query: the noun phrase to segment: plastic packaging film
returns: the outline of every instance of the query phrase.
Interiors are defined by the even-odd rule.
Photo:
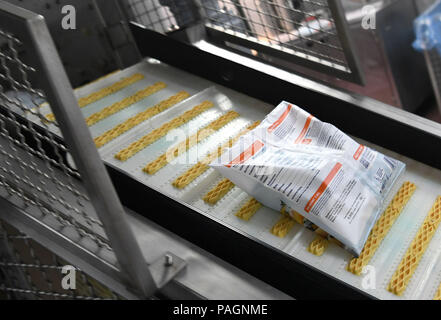
[[[277,210],[286,205],[300,214],[341,242],[356,255],[360,253],[383,205],[383,201],[390,191],[392,186],[404,169],[404,164],[356,142],[332,125],[321,121],[294,105],[283,102],[270,113],[259,126],[244,136],[218,159],[209,164],[223,175],[267,207]]]

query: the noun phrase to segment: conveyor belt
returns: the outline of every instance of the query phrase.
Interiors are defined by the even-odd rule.
[[[77,90],[77,98],[86,97],[134,74],[141,74],[145,77],[80,109],[86,118],[121,100],[128,98],[144,88],[159,82],[166,84],[164,88],[138,101],[90,126],[92,136],[96,138],[149,108],[158,104],[181,91],[189,92],[190,97],[148,118],[109,140],[98,150],[107,165],[115,167],[148,186],[185,202],[203,211],[207,215],[252,236],[255,240],[265,242],[274,248],[299,259],[375,297],[389,299],[433,299],[438,289],[441,277],[441,231],[437,228],[431,229],[431,238],[419,252],[418,263],[399,296],[387,290],[388,286],[414,238],[418,236],[426,216],[441,193],[441,171],[364,141],[358,141],[406,163],[407,169],[390,194],[384,209],[391,203],[393,220],[385,216],[387,227],[383,229],[380,240],[376,233],[372,235],[370,244],[375,250],[369,253],[369,259],[349,272],[348,267],[354,257],[334,243],[316,239],[317,235],[277,212],[260,205],[237,187],[226,181],[214,169],[206,168],[184,183],[177,183],[178,179],[220,146],[226,143],[256,121],[262,120],[272,107],[256,100],[219,86],[215,87],[209,82],[165,65],[146,60],[134,66]],[[169,148],[195,134],[230,111],[238,112],[238,116],[230,118],[202,138],[195,141],[183,143],[181,150],[173,155],[172,162],[149,174],[143,171],[145,166],[167,152]],[[205,101],[213,102],[213,106],[184,121],[173,124],[173,129],[144,145],[122,161],[114,156],[135,142],[199,105]],[[398,209],[392,199],[406,180],[416,186],[415,190]],[[41,106],[43,114],[51,114],[49,106]]]

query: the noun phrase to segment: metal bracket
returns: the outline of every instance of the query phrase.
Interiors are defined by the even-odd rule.
[[[168,283],[174,279],[181,271],[185,269],[187,264],[185,260],[182,259],[174,254],[170,252],[166,252],[166,254],[155,261],[149,265],[149,269],[158,290],[162,288]]]

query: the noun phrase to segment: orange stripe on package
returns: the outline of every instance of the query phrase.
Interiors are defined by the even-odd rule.
[[[248,160],[249,158],[254,156],[264,145],[265,144],[258,140],[252,144],[243,152],[233,160],[225,166],[230,167],[233,165],[241,164]]]
[[[331,171],[311,198],[310,199],[304,209],[306,211],[305,212],[309,213],[314,205],[323,194],[326,190],[328,186],[332,181],[342,166],[342,164],[341,163],[337,163],[332,169]]]
[[[334,126],[321,121],[309,113],[290,103],[282,102],[254,129],[242,137],[229,149],[224,152],[219,159],[210,164],[229,180],[265,206],[278,210],[283,206],[289,208],[288,212],[296,212],[342,243],[352,253],[357,256],[361,251],[371,230],[381,211],[384,200],[405,168],[404,164],[380,153],[357,142]]]

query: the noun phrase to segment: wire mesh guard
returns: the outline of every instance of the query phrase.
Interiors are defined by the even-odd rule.
[[[211,27],[244,39],[250,40],[271,48],[298,56],[308,60],[314,61],[343,70],[350,70],[345,56],[327,0],[298,0],[288,1],[280,0],[266,1],[260,0],[246,1],[224,0],[215,2],[203,1],[202,5],[208,19],[207,24]],[[253,55],[257,55],[257,51],[253,51]]]
[[[198,10],[193,1],[183,0],[178,1],[172,0],[154,0],[150,1],[138,0],[127,0],[126,2],[127,12],[130,19],[158,32],[165,33],[173,31],[185,26],[197,20],[198,14]]]
[[[26,48],[18,37],[0,29],[0,197],[10,202],[52,229],[62,234],[93,253],[98,254],[109,262],[115,264],[116,260],[102,225],[98,218],[86,193],[80,176],[63,141],[48,130],[49,121],[39,110],[39,106],[45,99],[44,92],[34,88],[33,83],[38,71],[21,59],[19,53]],[[39,119],[38,125],[34,124],[35,119]]]
[[[226,42],[229,46],[242,52],[268,60],[267,55],[278,58],[281,53],[285,54],[281,59],[290,62],[289,55],[298,59],[343,73],[354,73],[356,66],[352,63],[353,57],[348,58],[348,54],[352,54],[343,44],[349,42],[346,35],[342,35],[337,28],[337,20],[344,24],[344,14],[340,17],[335,17],[337,2],[325,0],[189,0],[182,1],[170,0],[156,0],[152,1],[138,0],[127,0],[130,18],[152,30],[165,33],[186,27],[202,19],[207,27],[227,36]],[[233,40],[239,39],[248,43]]]
[[[41,299],[45,300],[52,299],[97,300],[114,300],[123,298],[80,270],[69,262],[64,260],[36,242],[32,239],[6,223],[0,220],[0,299],[7,299],[11,300],[20,299]],[[63,285],[69,287],[69,289],[63,288]]]

